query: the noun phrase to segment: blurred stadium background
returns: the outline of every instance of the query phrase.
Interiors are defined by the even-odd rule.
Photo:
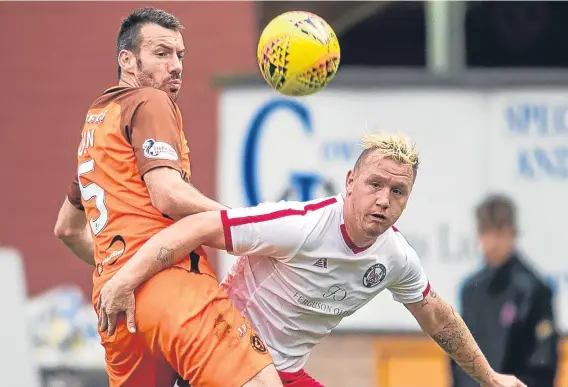
[[[116,82],[115,41],[120,19],[139,6],[155,5],[177,15],[186,27],[185,85],[179,100],[190,145],[194,185],[231,207],[284,198],[310,198],[343,189],[344,174],[356,159],[358,138],[365,130],[402,130],[416,141],[422,153],[422,166],[409,206],[398,226],[414,244],[437,291],[458,307],[456,298],[463,278],[480,266],[472,207],[490,190],[510,194],[520,206],[522,247],[533,265],[549,279],[555,291],[558,328],[568,334],[568,258],[566,251],[568,180],[568,22],[568,2],[415,2],[304,1],[300,2],[0,2],[0,75],[1,83],[0,126],[2,134],[0,202],[5,203],[0,216],[0,285],[4,317],[0,326],[0,386],[105,387],[104,353],[98,341],[90,297],[91,269],[72,256],[52,234],[55,218],[76,165],[75,154],[84,113],[96,95]],[[314,352],[307,369],[329,387],[359,386],[380,387],[450,387],[447,359],[431,340],[423,336],[406,310],[383,294],[345,322]],[[308,98],[288,99],[275,94],[262,82],[255,60],[257,38],[263,26],[278,13],[296,9],[311,10],[327,20],[338,34],[342,50],[341,68],[333,84],[325,92]],[[568,344],[563,340],[558,386],[568,386]],[[216,256],[220,277],[233,258]]]

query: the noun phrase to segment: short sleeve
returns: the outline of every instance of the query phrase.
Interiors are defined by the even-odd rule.
[[[137,105],[132,114],[130,122],[132,144],[136,157],[141,176],[153,168],[162,167],[170,167],[182,173],[181,157],[182,151],[181,136],[182,130],[179,112],[174,102],[169,98],[167,94],[158,90],[146,91],[146,98]]]
[[[423,300],[430,290],[430,285],[417,253],[401,235],[396,236],[402,240],[403,252],[406,257],[405,263],[401,271],[400,278],[392,283],[388,288],[392,294],[395,301],[405,304],[419,302]]]
[[[81,199],[81,194],[77,175],[75,175],[75,176],[68,188],[67,197],[69,201],[73,206],[79,210],[84,211],[84,208]]]
[[[325,201],[313,203],[293,202],[285,202],[261,204],[255,207],[232,209],[221,211],[226,247],[228,252],[235,255],[256,255],[269,256],[276,259],[287,260],[293,257],[300,249],[324,213],[322,208],[335,202],[335,198]]]

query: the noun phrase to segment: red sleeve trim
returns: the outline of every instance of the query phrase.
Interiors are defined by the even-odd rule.
[[[226,251],[230,253],[233,252],[233,245],[232,241],[231,228],[230,230],[231,225],[227,214],[227,210],[221,210],[221,218],[223,227],[225,242]]]
[[[431,290],[431,286],[429,282],[428,283],[425,289],[422,293],[424,298],[429,294]]]

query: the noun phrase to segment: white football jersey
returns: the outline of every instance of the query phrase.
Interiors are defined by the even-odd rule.
[[[268,346],[276,368],[281,371],[295,372],[304,367],[310,352],[341,320],[363,306],[384,289],[388,289],[397,302],[410,303],[422,301],[430,287],[416,252],[395,228],[385,231],[369,248],[362,249],[355,246],[346,233],[343,221],[343,195],[306,202],[285,202],[261,204],[255,207],[221,211],[227,251],[232,254],[241,256],[222,283],[236,307],[248,318]]]

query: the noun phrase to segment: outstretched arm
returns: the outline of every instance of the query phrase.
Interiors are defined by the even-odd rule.
[[[416,303],[406,304],[407,309],[412,313],[424,331],[445,351],[474,379],[483,386],[519,386],[527,387],[512,376],[498,374],[492,369],[463,320],[457,312],[435,292],[431,290],[424,300]]]
[[[121,284],[128,290],[133,290],[160,271],[171,266],[180,261],[192,251],[202,245],[224,250],[226,250],[223,225],[221,219],[220,211],[208,211],[189,216],[184,218],[158,233],[142,246],[132,258],[128,260],[120,270],[114,275],[113,280]]]
[[[311,224],[315,224],[308,214],[310,207],[291,208],[284,202],[253,207],[227,210],[203,212],[186,217],[158,233],[147,242],[136,253],[115,275],[114,281],[119,281],[127,290],[133,290],[160,271],[180,261],[190,252],[202,245],[227,251],[235,255],[258,255],[269,256],[275,259],[285,259],[292,256],[302,244]]]
[[[467,373],[484,387],[527,387],[513,376],[498,374],[492,369],[463,320],[458,313],[433,290],[428,282],[423,268],[416,252],[399,233],[395,233],[404,248],[406,256],[406,264],[399,280],[390,285],[389,289],[393,294],[394,299],[403,303],[414,316],[424,331],[464,369]]]
[[[486,383],[490,381],[494,372],[487,361],[464,322],[457,312],[432,289],[425,299],[418,303],[406,304],[407,309],[412,313],[424,331],[445,351],[472,377],[481,384]]]
[[[158,233],[142,246],[117,272],[101,289],[97,307],[99,314],[99,324],[101,332],[108,330],[108,335],[113,335],[116,327],[118,314],[125,312],[127,328],[132,333],[136,332],[135,315],[135,304],[134,291],[137,287],[160,271],[182,260],[188,253],[201,245],[206,245],[222,249],[224,246],[223,229],[219,211],[210,211],[197,214],[184,218]]]
[[[180,261],[192,251],[202,245],[225,250],[236,255],[247,255],[251,254],[269,256],[274,259],[285,259],[292,256],[299,248],[310,231],[310,225],[317,223],[312,219],[305,224],[309,207],[293,208],[286,209],[286,202],[249,208],[204,212],[186,217],[161,231],[147,241],[101,289],[98,306],[101,331],[107,330],[112,335],[114,331],[118,313],[126,312],[128,329],[135,332],[134,310],[135,306],[134,293],[135,289],[160,271]]]

